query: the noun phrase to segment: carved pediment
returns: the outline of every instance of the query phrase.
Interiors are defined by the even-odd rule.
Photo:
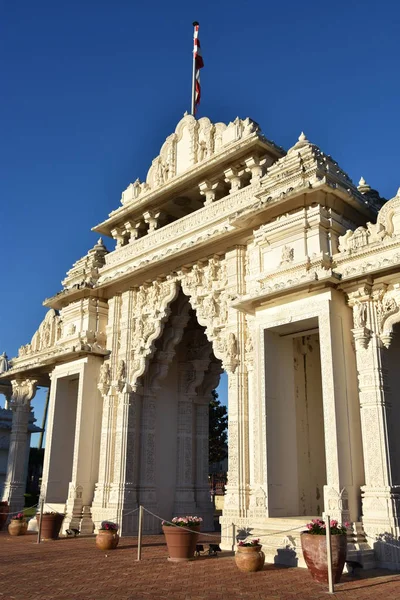
[[[21,357],[31,354],[43,351],[54,346],[61,336],[61,320],[59,315],[54,309],[50,309],[32,338],[31,342],[19,348],[18,356]]]
[[[161,148],[160,153],[153,161],[146,177],[146,182],[142,182],[138,179],[123,192],[121,200],[122,205],[137,199],[146,193],[163,185],[192,167],[210,158],[230,144],[247,137],[259,131],[259,126],[249,118],[243,120],[238,118],[227,125],[223,123],[212,123],[206,116],[198,120],[190,115],[185,115],[176,127],[175,132],[168,137]]]

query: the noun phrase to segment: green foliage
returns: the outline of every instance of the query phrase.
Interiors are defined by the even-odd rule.
[[[212,400],[210,401],[209,412],[209,463],[219,462],[226,458],[227,454],[227,428],[228,422],[227,409],[218,399],[218,393],[214,390],[212,393]]]

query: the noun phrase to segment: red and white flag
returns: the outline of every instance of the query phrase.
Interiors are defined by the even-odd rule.
[[[200,103],[201,94],[200,77],[200,69],[204,67],[204,64],[201,52],[200,41],[198,36],[199,32],[199,23],[194,21],[194,45],[193,54],[194,58],[195,78],[195,85],[194,108],[194,112],[196,112],[196,108]]]

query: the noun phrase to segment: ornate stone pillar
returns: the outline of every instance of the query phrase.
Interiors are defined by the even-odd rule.
[[[266,473],[266,438],[262,424],[265,423],[265,404],[262,400],[265,396],[259,388],[260,382],[256,379],[255,364],[262,364],[258,357],[259,349],[259,342],[256,329],[253,322],[247,317],[248,321],[246,343],[245,349],[246,353],[246,364],[248,373],[249,407],[249,446],[253,451],[249,459],[250,494],[249,507],[249,515],[253,518],[265,518],[267,515],[267,496],[265,491]]]
[[[102,400],[98,387],[101,366],[100,358],[92,356],[88,356],[70,367],[79,374],[79,381],[76,400],[77,405],[72,464],[71,480],[68,487],[68,495],[66,507],[66,515],[63,525],[63,529],[70,528],[79,528],[82,534],[93,534],[94,524],[91,518],[90,507],[92,503],[95,487],[98,477],[101,431],[102,407]],[[72,403],[75,399],[71,397],[66,400]],[[58,402],[57,396],[54,402]]]
[[[116,412],[115,424],[113,474],[113,481],[110,487],[109,508],[115,508],[117,522],[121,524],[121,533],[128,535],[136,531],[137,521],[137,515],[131,512],[138,506],[138,482],[139,462],[140,422],[142,398],[140,391],[136,392],[129,391],[129,386],[125,385],[123,391],[118,394],[118,402]]]
[[[210,489],[208,481],[209,451],[209,407],[210,397],[196,398],[195,409],[195,443],[196,449],[195,454],[196,458],[195,471],[195,497],[197,508],[197,513],[202,516],[204,521],[203,526],[206,531],[213,529],[213,523],[212,506],[210,494]]]
[[[353,308],[354,326],[353,333],[355,341],[358,379],[365,475],[365,484],[362,488],[362,520],[369,544],[375,547],[382,563],[395,563],[398,549],[394,547],[400,535],[400,485],[394,485],[392,469],[392,459],[390,446],[391,414],[392,405],[386,361],[392,333],[391,326],[387,326],[388,320],[400,320],[399,308],[394,296],[389,293],[385,294],[385,286],[372,288],[367,285],[349,294],[349,303]],[[373,540],[379,540],[375,545]]]
[[[241,519],[245,519],[248,515],[250,483],[249,470],[249,386],[247,365],[244,359],[246,350],[246,316],[241,312],[231,310],[228,314],[228,330],[225,334],[223,351],[224,357],[223,365],[228,374],[228,482],[225,495],[223,515],[220,520],[222,528],[221,533],[221,541],[223,549],[231,549],[234,543],[234,528],[233,523],[240,524]],[[227,284],[227,291],[234,295],[245,294],[245,249],[240,246],[235,248],[226,254]]]
[[[152,394],[145,394],[143,397],[141,433],[140,477],[140,489],[139,493],[140,499],[140,504],[155,514],[159,514],[158,510],[155,465],[156,457],[156,397]],[[157,534],[160,530],[160,524],[159,520],[145,512],[144,519],[144,531],[148,534]]]
[[[178,408],[177,447],[177,467],[174,515],[192,514],[196,512],[195,489],[194,483],[195,471],[195,419],[196,415],[194,402],[196,398],[196,389],[201,383],[209,363],[208,360],[192,360],[181,364],[180,374]]]
[[[10,513],[16,512],[22,509],[24,505],[24,496],[26,484],[30,435],[28,431],[28,425],[31,412],[30,402],[33,398],[36,392],[37,379],[16,379],[11,381],[12,387],[12,394],[10,406],[13,413],[10,441],[7,466],[7,471],[3,495],[3,500],[8,500],[10,507]]]
[[[111,375],[109,362],[105,361],[101,367],[100,372],[98,388],[103,398],[103,405],[100,444],[99,467],[98,482],[96,483],[94,497],[92,505],[92,512],[96,530],[100,524],[101,520],[107,519],[111,520],[115,519],[115,513],[109,514],[108,506],[110,490],[110,486],[112,478],[113,438],[115,425],[116,391],[111,386]]]

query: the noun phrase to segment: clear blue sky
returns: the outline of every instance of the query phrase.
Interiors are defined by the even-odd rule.
[[[398,31],[400,19],[400,2],[340,0],[329,4],[315,1],[258,2],[214,1],[207,0],[196,4],[181,0],[170,2],[103,1],[14,0],[0,3],[1,15],[0,35],[2,83],[0,160],[2,291],[0,298],[0,349],[14,357],[20,344],[28,342],[46,312],[40,302],[58,291],[66,270],[94,244],[97,236],[89,230],[118,206],[122,190],[139,176],[142,180],[161,145],[190,105],[192,34],[192,20],[198,20],[205,67],[202,71],[202,103],[198,114],[219,122],[249,116],[260,123],[266,136],[287,148],[294,144],[303,129],[308,138],[334,157],[356,182],[362,176],[386,197],[393,197],[400,185],[399,56]],[[39,414],[42,401],[33,401]]]

